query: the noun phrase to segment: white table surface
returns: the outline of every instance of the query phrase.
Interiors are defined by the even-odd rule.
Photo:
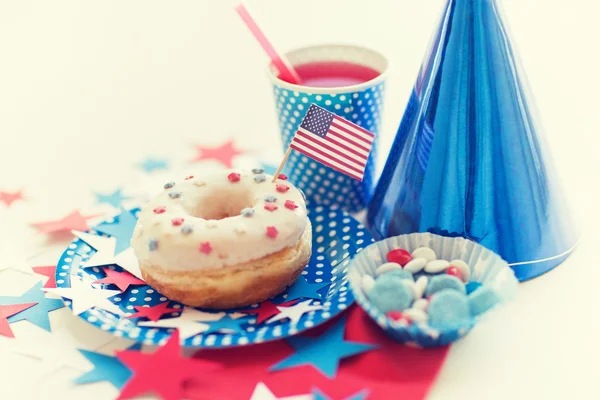
[[[134,165],[150,155],[172,159],[175,171],[187,170],[194,153],[192,143],[219,144],[233,136],[240,146],[276,161],[281,152],[271,95],[265,72],[266,58],[233,11],[234,1],[82,0],[5,0],[0,2],[0,190],[23,190],[29,199],[7,208],[0,203],[0,257],[27,257],[35,265],[54,264],[66,242],[48,243],[28,227],[26,223],[58,218],[77,207],[86,212],[112,211],[96,204],[93,191],[110,192],[122,184],[129,191],[152,182]],[[548,274],[522,285],[516,301],[495,313],[454,346],[428,398],[433,399],[577,399],[600,398],[600,352],[598,236],[594,229],[597,225],[599,102],[598,7],[594,1],[504,0],[504,7],[547,130],[546,135],[574,206],[586,230],[579,248],[563,265]],[[392,141],[443,0],[417,1],[404,0],[332,1],[253,0],[249,3],[263,27],[281,49],[326,42],[358,43],[383,51],[395,65],[389,79],[382,136],[383,149]],[[1,337],[0,346],[0,399],[111,399],[117,392],[107,383],[75,386],[70,381],[81,373],[66,367],[33,379],[39,371],[36,360],[9,352],[10,342]],[[111,338],[71,315],[67,308],[50,313],[53,330],[66,325],[92,347]],[[18,295],[40,278],[5,269],[0,272],[0,295]],[[11,325],[17,335],[34,340],[42,331],[25,320]],[[117,339],[100,348],[124,348],[128,343]],[[250,157],[239,157],[240,167],[252,161]],[[156,175],[158,181],[169,175]]]

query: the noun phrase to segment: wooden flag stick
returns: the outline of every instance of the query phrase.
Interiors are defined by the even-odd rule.
[[[287,161],[292,150],[291,146],[288,146],[288,148],[277,170],[274,175],[272,182],[274,182],[276,181],[284,166]]]

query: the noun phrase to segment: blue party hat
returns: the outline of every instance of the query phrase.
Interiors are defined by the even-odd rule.
[[[511,43],[496,0],[448,0],[422,67],[368,212],[367,220],[374,235],[379,238],[414,232],[429,232],[450,236],[462,236],[475,241],[496,252],[511,264],[519,280],[530,279],[547,271],[561,263],[575,247],[579,234],[574,227],[547,150],[542,142],[542,128],[534,117],[534,103],[528,89],[526,79]]]

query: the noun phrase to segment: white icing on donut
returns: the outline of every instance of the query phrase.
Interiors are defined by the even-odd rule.
[[[131,243],[140,262],[145,261],[163,268],[181,271],[223,267],[242,263],[261,258],[297,244],[306,227],[307,213],[302,194],[289,181],[280,179],[272,183],[272,176],[264,174],[242,173],[227,171],[206,176],[192,177],[179,182],[171,182],[165,185],[165,190],[142,208]],[[240,214],[245,209],[244,215]]]

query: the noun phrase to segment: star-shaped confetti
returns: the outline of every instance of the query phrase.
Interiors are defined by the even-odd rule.
[[[259,382],[256,386],[251,396],[250,400],[313,400],[313,396],[309,394],[305,395],[292,396],[288,397],[276,397],[273,393],[263,382]]]
[[[245,319],[234,319],[227,315],[226,315],[218,320],[209,323],[209,328],[202,333],[205,335],[218,332],[221,333],[243,333],[245,329],[241,326],[249,321]]]
[[[17,271],[28,274],[33,274],[32,268],[26,260],[14,258],[15,259],[11,258],[6,260],[2,259],[0,261],[0,271],[7,269],[9,269]],[[2,250],[0,250],[0,254],[2,254]]]
[[[160,320],[163,315],[181,311],[181,309],[173,308],[169,308],[169,302],[165,302],[151,307],[137,306],[133,306],[137,313],[127,316],[127,318],[146,318],[151,321],[155,322]]]
[[[10,323],[25,320],[47,331],[51,331],[48,315],[49,312],[64,307],[63,300],[46,298],[42,290],[42,283],[38,282],[23,294],[15,297],[9,296],[0,296],[0,305],[10,305],[28,303],[37,303],[37,304],[7,319]]]
[[[24,304],[4,305],[0,305],[0,335],[13,338],[14,336],[9,324],[7,318],[15,315],[37,304],[38,303],[26,303]]]
[[[24,200],[23,196],[22,191],[14,192],[10,192],[0,191],[0,202],[3,202],[7,207],[11,207],[12,203],[18,200]]]
[[[278,304],[277,305],[268,300],[261,302],[259,306],[260,307],[240,311],[241,313],[250,314],[256,314],[256,319],[255,324],[257,325],[261,324],[265,321],[274,316],[280,313],[279,309],[276,307],[284,307],[292,305],[294,301]]]
[[[87,350],[79,350],[80,353],[90,362],[94,365],[94,368],[90,371],[83,374],[74,380],[74,383],[79,384],[91,383],[103,381],[107,381],[113,385],[116,389],[121,389],[126,382],[131,378],[132,373],[120,360],[115,357]]]
[[[35,374],[41,376],[52,372],[61,367],[68,367],[78,371],[88,371],[92,366],[90,362],[80,353],[78,349],[86,346],[78,338],[73,335],[70,329],[65,328],[61,328],[49,333],[38,330],[35,334],[26,338],[19,337],[12,340],[9,348],[12,352],[39,359],[41,361],[36,365]],[[96,347],[100,347],[114,339],[105,334],[94,338]]]
[[[161,170],[168,169],[168,164],[166,160],[150,158],[148,158],[141,163],[140,166],[145,172],[150,173],[157,170]]]
[[[90,229],[87,220],[99,216],[97,215],[84,216],[77,210],[70,213],[66,216],[58,220],[35,223],[31,225],[38,230],[39,233],[43,233],[50,234],[66,232],[74,230],[84,231]]]
[[[228,168],[233,168],[233,158],[246,152],[237,150],[234,145],[233,141],[229,140],[229,141],[217,147],[195,146],[198,153],[192,161],[193,162],[203,161],[208,160],[213,160],[219,162]]]
[[[117,243],[117,239],[113,237],[106,237],[83,232],[72,231],[74,235],[86,243],[96,251],[82,266],[83,268],[100,267],[111,265],[117,265],[124,269],[141,280],[142,277],[138,262],[134,252],[131,247],[120,253],[115,255]]]
[[[118,315],[124,315],[118,306],[107,299],[122,293],[117,290],[108,290],[92,287],[90,282],[84,282],[76,277],[71,275],[71,288],[65,288],[43,289],[48,293],[64,297],[71,300],[73,314],[78,315],[94,307],[106,310]]]
[[[47,277],[48,279],[42,288],[56,288],[56,266],[38,266],[36,267],[32,267],[32,270],[36,273]]]
[[[188,338],[204,332],[209,328],[208,321],[215,321],[221,318],[225,314],[223,313],[214,314],[200,311],[190,307],[185,307],[180,316],[172,318],[163,319],[155,321],[138,322],[138,326],[170,328],[177,328],[182,341]]]
[[[366,400],[368,396],[369,392],[369,391],[365,389],[348,397],[346,397],[341,400]],[[314,400],[335,400],[328,396],[323,393],[320,389],[316,388],[314,388],[312,392],[313,392]]]
[[[299,303],[295,305],[288,307],[277,306],[279,313],[271,318],[267,323],[270,323],[282,320],[288,318],[291,323],[298,323],[304,314],[309,312],[323,309],[323,306],[319,305],[309,305],[313,300],[309,299],[309,300]]]
[[[346,317],[343,317],[331,327],[317,338],[304,336],[297,336],[288,338],[287,341],[295,350],[294,354],[271,367],[270,371],[277,371],[303,365],[311,365],[318,370],[331,379],[335,378],[339,365],[341,359],[363,353],[377,348],[377,345],[347,341],[344,340],[344,331],[346,323]]]
[[[306,279],[302,275],[288,290],[286,299],[289,300],[302,299],[300,298],[321,300],[321,295],[318,291],[330,285],[329,281],[328,283],[321,283],[309,284]]]
[[[124,292],[128,289],[130,285],[145,285],[145,282],[135,277],[128,272],[121,272],[113,270],[109,268],[105,268],[104,270],[106,277],[96,281],[93,283],[109,284],[113,284],[117,286],[120,290]]]
[[[119,220],[112,223],[103,222],[94,229],[100,232],[115,237],[117,241],[115,254],[118,254],[130,247],[130,243],[135,226],[137,222],[137,218],[130,212],[122,208],[121,209],[121,213],[116,218]]]
[[[131,398],[145,393],[152,392],[165,400],[178,400],[184,398],[183,391],[184,383],[194,380],[206,381],[210,379],[210,374],[218,371],[221,366],[217,363],[195,358],[186,358],[182,356],[181,351],[179,332],[175,331],[165,345],[159,348],[152,354],[129,350],[117,352],[117,358],[133,372],[132,378],[126,382],[120,394],[119,399]]]
[[[131,198],[122,194],[122,189],[119,189],[110,194],[105,194],[95,193],[98,203],[103,203],[108,204],[116,208],[121,208],[122,202]]]

